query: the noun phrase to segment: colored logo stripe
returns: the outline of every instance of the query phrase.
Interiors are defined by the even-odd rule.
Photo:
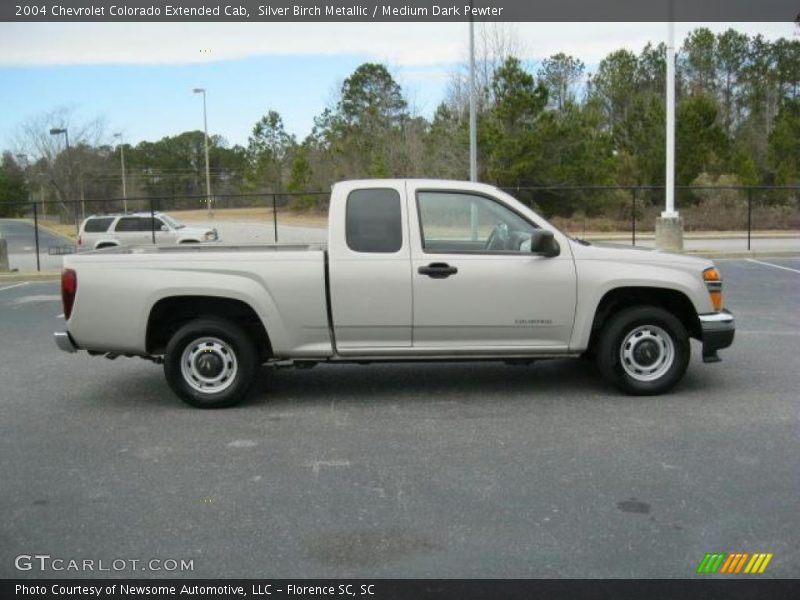
[[[721,553],[716,553],[712,554],[706,554],[697,569],[697,573],[704,573],[708,574],[712,573],[716,573],[726,555]]]
[[[756,574],[757,573],[763,573],[773,556],[773,553],[760,553],[758,554],[754,554],[744,571],[746,573]]]
[[[755,553],[751,555],[750,553],[707,553],[698,566],[696,572],[699,574],[714,574],[718,572],[721,574],[737,574],[741,572],[744,566],[744,573],[749,574],[760,574],[764,572],[767,566],[773,557],[773,553]]]
[[[749,553],[731,553],[721,568],[720,573],[738,573],[744,565],[745,562],[749,556]]]

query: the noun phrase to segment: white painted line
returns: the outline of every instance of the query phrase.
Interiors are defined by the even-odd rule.
[[[27,285],[31,282],[23,282],[21,283],[20,283],[0,288],[0,291],[10,290],[11,289]]]
[[[772,267],[800,274],[800,270],[787,267],[757,260],[755,259],[746,259],[750,262]]]
[[[58,315],[57,314],[55,318],[64,318],[66,314],[62,313]]]

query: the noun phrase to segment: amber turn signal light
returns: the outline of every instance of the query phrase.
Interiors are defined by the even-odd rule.
[[[723,306],[722,281],[721,275],[717,269],[712,267],[703,271],[703,277],[709,293],[712,305],[715,311],[720,311]]]

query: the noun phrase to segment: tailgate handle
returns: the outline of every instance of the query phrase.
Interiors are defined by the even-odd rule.
[[[458,269],[445,263],[432,263],[426,266],[422,266],[418,268],[418,273],[436,279],[443,279],[448,277],[457,273]]]

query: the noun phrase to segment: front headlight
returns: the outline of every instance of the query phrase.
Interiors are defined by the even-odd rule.
[[[722,278],[717,268],[713,267],[706,269],[703,273],[703,278],[705,283],[713,306],[715,311],[720,311],[723,306]]]

